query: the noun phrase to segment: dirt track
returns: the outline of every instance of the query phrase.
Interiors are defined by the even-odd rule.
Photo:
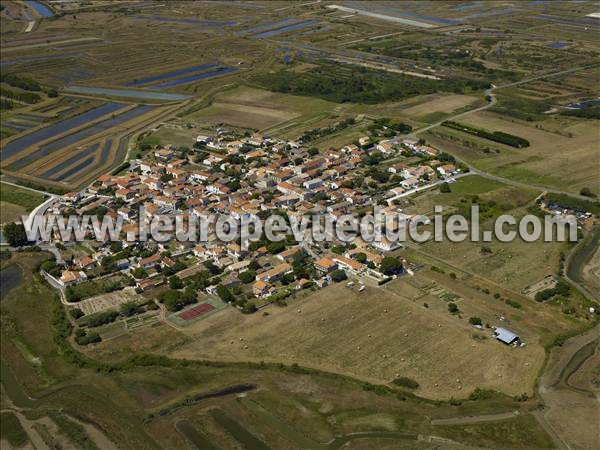
[[[600,421],[600,409],[598,405],[599,389],[586,390],[571,385],[569,380],[584,367],[591,357],[598,361],[598,345],[600,341],[600,326],[596,327],[585,334],[570,339],[561,347],[554,348],[550,354],[546,369],[540,378],[538,390],[545,407],[534,414],[540,423],[553,438],[558,448],[573,450],[598,448],[600,441],[600,431],[598,425]],[[592,373],[582,373],[586,378],[591,377]],[[591,345],[594,351],[590,352]]]

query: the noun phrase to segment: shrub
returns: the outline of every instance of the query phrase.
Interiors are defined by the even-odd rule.
[[[402,262],[394,257],[387,256],[383,258],[383,259],[380,265],[380,269],[382,273],[388,276],[401,273],[403,269]]]
[[[111,323],[115,321],[119,314],[117,311],[112,310],[108,310],[108,311],[96,313],[88,316],[84,320],[84,324],[90,327],[97,327],[106,324]]]
[[[84,312],[79,308],[74,308],[69,311],[69,312],[72,318],[76,320],[77,319],[84,316]]]
[[[481,318],[477,317],[473,317],[469,318],[469,323],[472,325],[477,325],[481,326],[482,325],[482,321]]]
[[[490,132],[490,131],[451,121],[446,121],[442,123],[444,126],[477,136],[496,142],[508,145],[517,148],[522,148],[527,147],[531,144],[527,140],[520,137],[499,131]]]
[[[453,314],[460,312],[458,307],[455,303],[451,302],[449,302],[448,305],[448,311]]]
[[[124,303],[120,305],[120,309],[119,309],[121,314],[128,317],[133,315],[137,312],[138,308],[138,306],[135,301],[130,301]]]
[[[334,282],[339,282],[343,281],[347,279],[347,276],[344,270],[339,269],[337,270],[336,270],[331,273],[331,277]]]
[[[238,275],[238,279],[240,279],[245,285],[254,281],[256,277],[256,272],[252,270],[248,270],[244,272],[243,272]]]
[[[83,329],[78,329],[75,334],[75,340],[77,344],[83,346],[99,342],[102,340],[99,334],[95,332],[87,333]]]
[[[477,387],[469,396],[469,400],[475,401],[476,400],[485,400],[491,398],[494,394],[494,390],[484,389]]]
[[[419,387],[419,383],[413,379],[412,379],[408,377],[399,377],[393,380],[393,384],[404,387],[412,389],[415,389]]]
[[[183,282],[180,278],[175,275],[174,275],[169,278],[169,287],[172,289],[181,289],[185,286]]]
[[[520,304],[519,302],[509,299],[507,299],[505,303],[512,307],[518,309],[522,308],[521,302]]]
[[[257,311],[258,309],[254,303],[252,302],[246,302],[242,308],[242,313],[247,314],[251,314]]]

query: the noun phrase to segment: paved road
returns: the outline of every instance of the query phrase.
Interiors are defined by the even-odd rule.
[[[433,188],[442,184],[447,183],[451,180],[455,180],[473,174],[473,172],[468,172],[452,176],[446,179],[441,179],[433,183],[413,189],[414,190],[407,191],[397,195],[391,198],[387,199],[388,205],[391,205],[394,200],[401,198],[406,197],[419,192]]]
[[[26,221],[25,226],[31,229],[33,221],[36,216],[43,216],[46,212],[59,197],[53,195],[47,199],[31,211]]]

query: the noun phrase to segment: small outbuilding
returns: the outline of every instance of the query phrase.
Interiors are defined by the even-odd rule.
[[[494,334],[498,340],[508,345],[510,345],[520,340],[518,335],[511,331],[504,328],[499,327],[495,329]]]

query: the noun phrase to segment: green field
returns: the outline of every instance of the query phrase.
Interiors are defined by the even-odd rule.
[[[23,447],[29,440],[27,434],[20,423],[16,415],[10,412],[2,412],[0,416],[0,439],[7,442],[13,447]]]
[[[24,189],[4,183],[0,183],[0,223],[6,223],[21,219],[21,215],[28,213],[38,205],[43,202],[44,198],[43,194]]]

